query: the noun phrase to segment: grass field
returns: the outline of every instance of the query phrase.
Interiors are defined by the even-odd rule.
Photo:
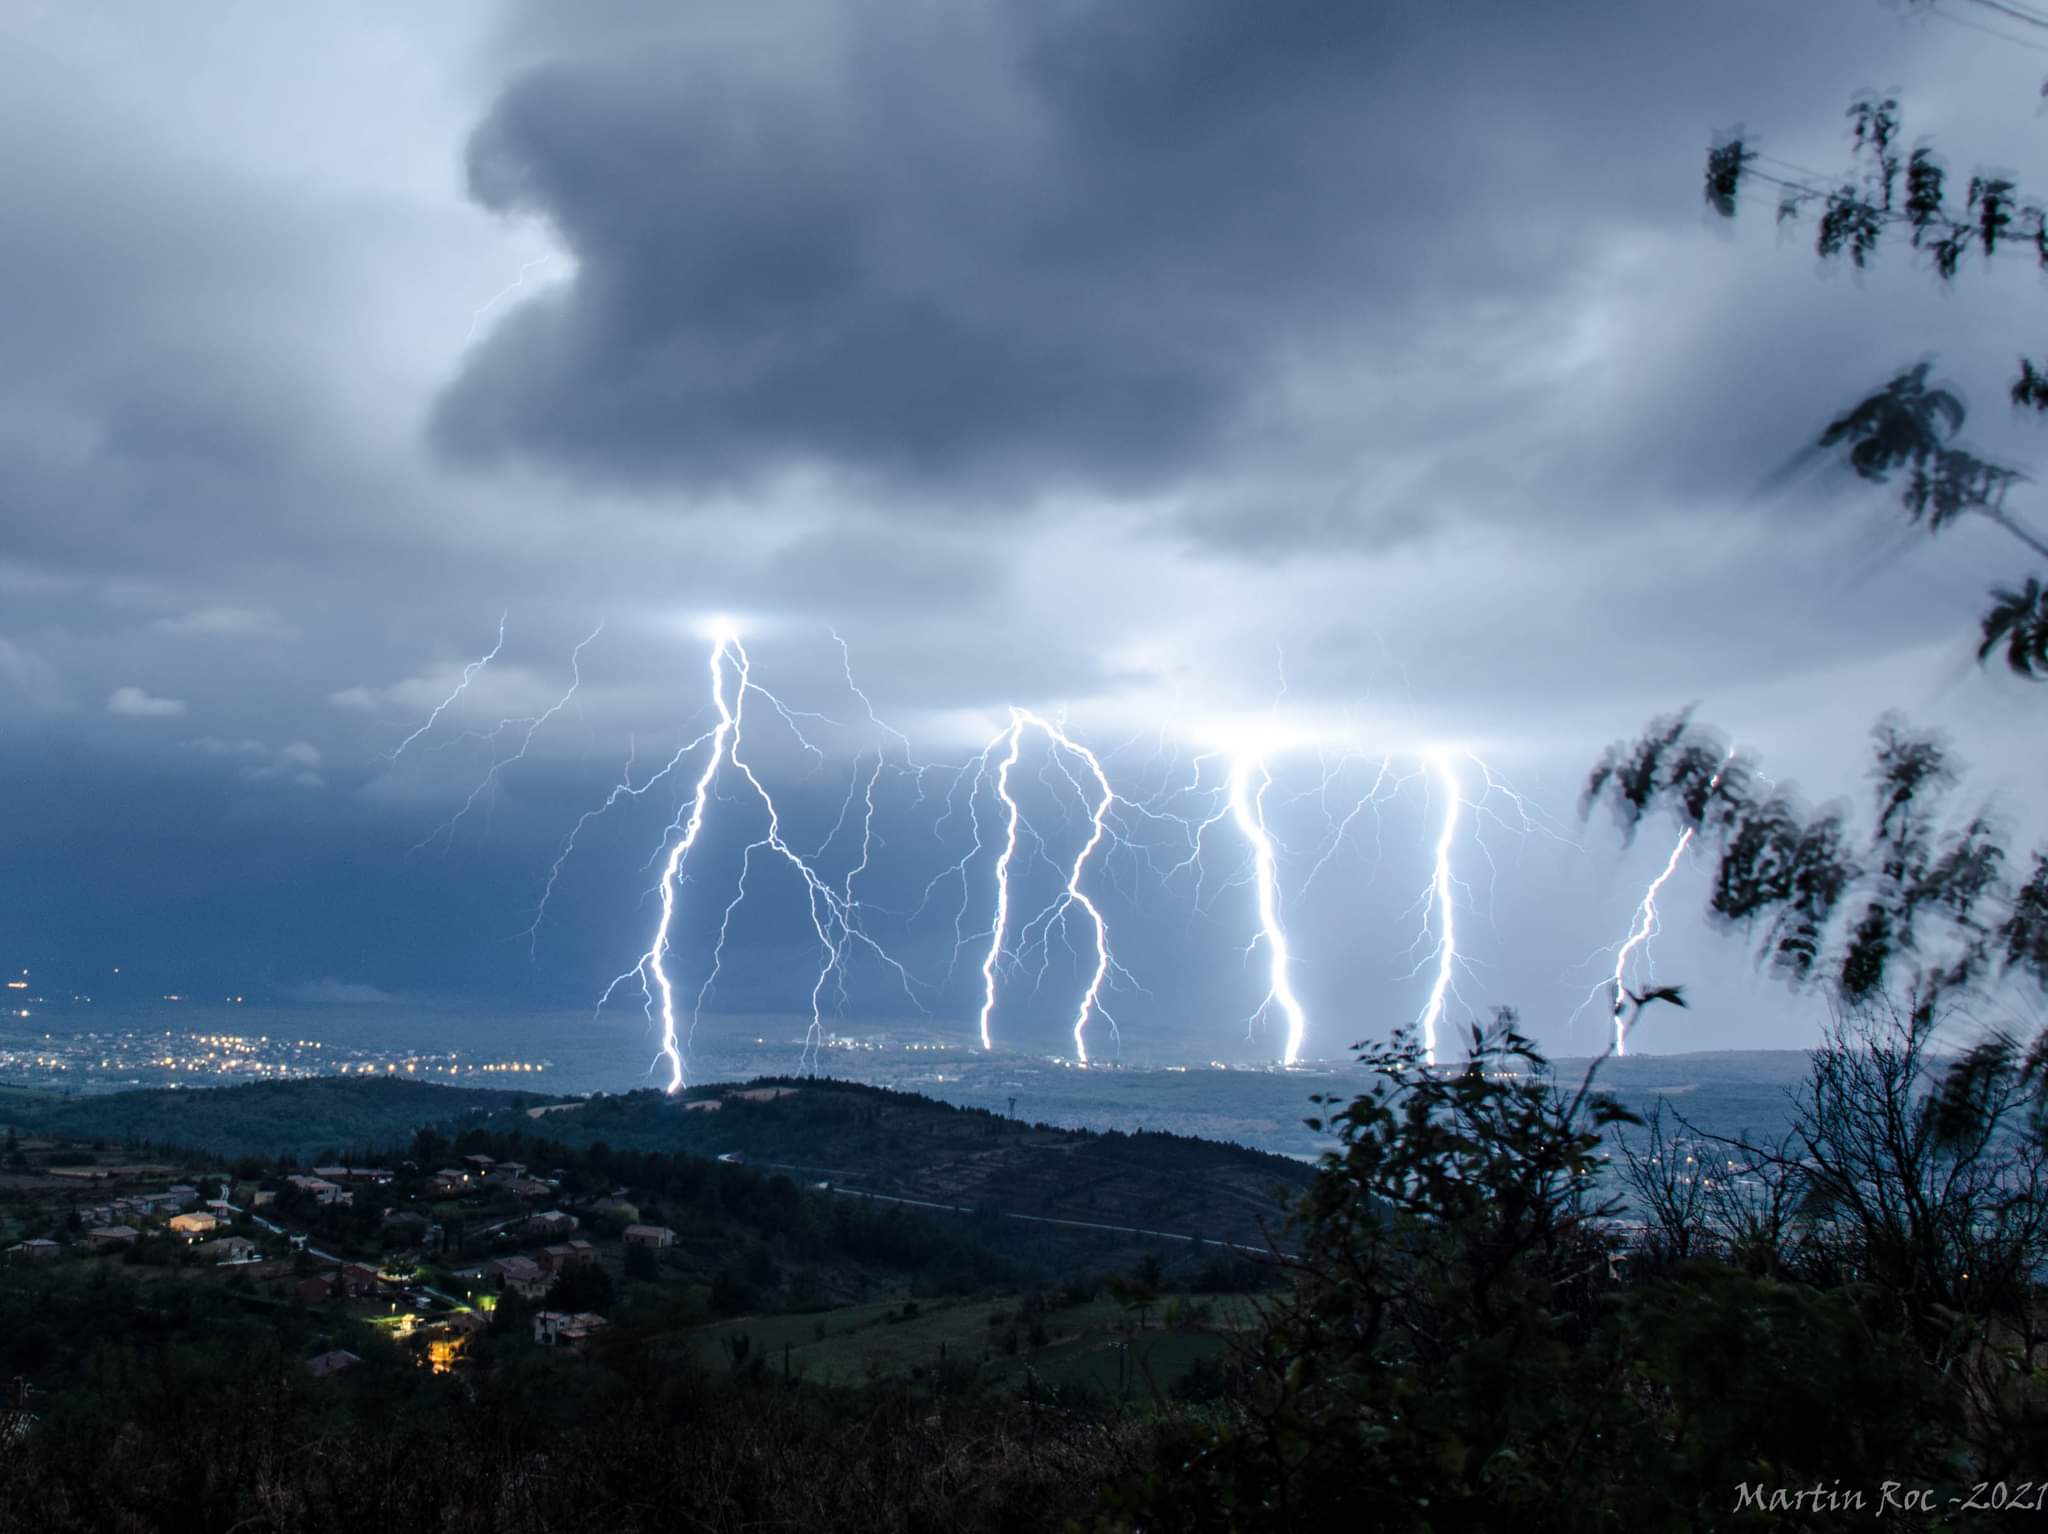
[[[1021,1387],[1029,1373],[1053,1386],[1071,1382],[1111,1395],[1123,1384],[1134,1394],[1167,1389],[1201,1358],[1221,1353],[1229,1346],[1229,1333],[1254,1322],[1250,1304],[1239,1300],[1212,1301],[1209,1321],[1199,1330],[1165,1330],[1157,1306],[1145,1328],[1118,1301],[1104,1296],[1079,1306],[1049,1309],[1037,1317],[1048,1340],[1036,1349],[1021,1338],[1015,1354],[1005,1351],[1004,1340],[1013,1328],[1027,1337],[1030,1325],[1015,1298],[920,1301],[915,1314],[905,1316],[901,1302],[867,1304],[804,1315],[745,1317],[694,1329],[687,1335],[694,1354],[708,1367],[730,1366],[739,1339],[770,1368],[823,1384],[850,1385],[883,1378],[917,1378],[943,1367],[971,1366],[984,1380]],[[1119,1345],[1131,1347],[1127,1360],[1119,1358]]]

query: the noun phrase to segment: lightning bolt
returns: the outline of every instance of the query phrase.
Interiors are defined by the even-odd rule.
[[[1444,790],[1445,808],[1435,849],[1432,876],[1426,898],[1435,913],[1435,949],[1436,973],[1427,999],[1418,1019],[1426,1064],[1436,1064],[1438,1026],[1444,1014],[1458,962],[1454,884],[1451,855],[1463,801],[1461,789],[1447,755],[1440,753],[1431,756],[1428,766],[1436,774]],[[1430,930],[1425,917],[1425,934]]]
[[[1254,1023],[1271,1008],[1278,1007],[1287,1023],[1282,1064],[1297,1065],[1305,1032],[1305,1012],[1292,990],[1288,941],[1281,918],[1276,856],[1264,809],[1264,796],[1272,781],[1272,774],[1261,759],[1245,756],[1234,760],[1228,781],[1228,802],[1231,815],[1253,852],[1260,934],[1253,942],[1265,941],[1268,957],[1268,991],[1252,1019]],[[1255,768],[1260,779],[1256,792],[1250,791],[1250,777]]]
[[[478,673],[502,651],[509,614],[502,614],[498,627],[496,641],[492,649],[477,660],[466,665],[460,679],[455,686],[435,707],[424,722],[409,735],[393,751],[384,754],[387,761],[396,762],[406,749],[431,730],[443,713],[458,700]]]
[[[1626,1056],[1626,1045],[1628,992],[1626,982],[1630,958],[1639,951],[1648,954],[1648,945],[1661,928],[1658,901],[1662,891],[1675,874],[1687,850],[1695,839],[1697,827],[1688,825],[1682,829],[1664,866],[1647,887],[1636,911],[1630,931],[1617,952],[1612,976],[1609,982],[1614,1035],[1613,1051],[1618,1056]],[[1736,751],[1731,748],[1721,767],[1709,781],[1709,794],[1719,787],[1728,767],[1736,758]]]
[[[464,340],[464,347],[473,345],[484,320],[497,306],[525,288],[529,274],[537,269],[554,264],[556,258],[551,253],[523,263],[515,280],[475,310]]]
[[[712,749],[706,758],[694,788],[686,823],[669,850],[660,882],[660,915],[650,944],[631,971],[615,980],[599,1001],[600,1009],[615,987],[630,974],[640,976],[644,996],[650,976],[659,994],[660,1058],[667,1061],[670,1072],[668,1091],[677,1092],[684,1083],[684,1066],[677,1039],[674,990],[666,962],[674,922],[677,888],[684,863],[697,841],[704,823],[708,796],[737,726],[737,713],[727,702],[725,691],[725,656],[737,638],[723,622],[715,626],[710,660],[711,694],[718,721],[710,737]]]
[[[1005,840],[994,869],[997,898],[989,945],[981,967],[984,995],[979,1017],[979,1032],[984,1052],[992,1049],[991,1021],[997,1004],[997,967],[1000,959],[1010,904],[1009,869],[1015,854],[1021,813],[1009,785],[1010,774],[1019,759],[1023,722],[1021,711],[1013,708],[1007,736],[1010,746],[997,771],[994,792],[1006,810]]]
[[[1077,1061],[1085,1065],[1088,1061],[1085,1033],[1090,1014],[1100,1008],[1100,995],[1111,966],[1106,922],[1100,910],[1081,888],[1080,879],[1089,859],[1104,840],[1106,833],[1105,819],[1116,798],[1100,761],[1094,754],[1068,740],[1061,732],[1054,737],[1082,757],[1095,777],[1100,793],[1091,814],[1091,834],[1075,858],[1067,885],[1067,901],[1082,906],[1094,928],[1096,962],[1078,1007],[1073,1033]]]
[[[1630,958],[1639,949],[1643,949],[1659,928],[1657,901],[1662,890],[1675,873],[1685,852],[1694,838],[1695,828],[1688,826],[1683,830],[1663,868],[1647,887],[1637,910],[1630,933],[1618,950],[1611,985],[1615,1055],[1625,1057],[1627,993],[1625,979]]]
[[[494,744],[499,736],[514,726],[522,724],[526,727],[515,750],[504,756],[494,756],[488,768],[450,819],[414,846],[410,851],[416,853],[444,835],[452,845],[456,829],[482,795],[493,785],[504,768],[524,758],[537,733],[575,698],[581,686],[581,659],[583,651],[604,631],[601,623],[571,651],[571,680],[567,689],[540,715],[500,720],[489,732],[471,732],[477,739]]]
[[[804,735],[799,720],[823,716],[792,709],[753,679],[751,662],[735,628],[723,619],[714,624],[710,667],[715,728],[683,749],[657,777],[673,769],[683,754],[708,740],[710,746],[690,798],[688,811],[672,821],[659,884],[660,912],[650,942],[633,967],[615,978],[598,1002],[600,1010],[621,985],[637,977],[649,1015],[658,1023],[662,1040],[657,1062],[667,1062],[671,1093],[684,1085],[686,1045],[720,976],[733,916],[746,899],[756,856],[764,853],[785,863],[804,882],[809,920],[820,947],[821,964],[810,994],[811,1020],[804,1047],[807,1062],[824,1044],[824,997],[836,979],[842,1000],[848,951],[857,946],[872,953],[896,974],[911,1002],[924,1011],[913,975],[865,930],[853,888],[871,853],[874,773],[869,776],[862,859],[835,889],[786,838],[780,807],[746,752],[746,704],[757,695],[788,725],[802,749],[821,762],[824,753]],[[669,966],[679,889],[690,853],[698,844],[721,771],[728,767],[742,778],[767,819],[763,833],[745,847],[735,891],[724,907],[708,965],[689,1012],[687,1031],[682,1025]],[[636,789],[623,782],[597,811],[588,812],[578,828],[625,793],[644,793],[654,779]],[[556,863],[573,847],[573,831]]]
[[[1077,1005],[1072,1031],[1077,1063],[1089,1064],[1086,1039],[1089,1020],[1098,1015],[1115,1030],[1115,1021],[1103,1004],[1103,992],[1112,976],[1131,979],[1114,960],[1105,916],[1081,883],[1091,861],[1106,842],[1124,845],[1112,822],[1112,809],[1119,801],[1100,757],[1056,723],[1028,709],[1011,706],[1009,725],[969,764],[977,783],[986,779],[989,758],[1008,743],[994,771],[993,790],[1004,816],[1004,839],[993,870],[997,903],[981,965],[983,997],[978,1023],[983,1050],[993,1049],[992,1022],[999,998],[999,977],[1012,910],[1011,874],[1021,832],[1030,830],[1012,785],[1012,775],[1021,758],[1023,736],[1028,729],[1042,733],[1055,753],[1053,763],[1077,793],[1087,794],[1059,752],[1083,762],[1096,790],[1088,814],[1089,834],[1065,871],[1062,893],[1021,929],[1022,952],[1030,952],[1034,929],[1040,945],[1049,944],[1052,927],[1067,931],[1066,922],[1075,906],[1084,912],[1093,933],[1093,965]],[[968,800],[974,827],[974,848],[927,886],[927,891],[957,873],[964,879],[965,866],[983,847],[973,791]],[[1034,829],[1030,831],[1043,857],[1045,845]]]

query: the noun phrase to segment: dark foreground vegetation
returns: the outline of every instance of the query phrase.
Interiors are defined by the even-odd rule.
[[[1408,1039],[1370,1053],[1378,1085],[1357,1100],[1322,1105],[1342,1142],[1295,1205],[1287,1246],[1227,1317],[1197,1310],[1200,1269],[1154,1258],[1068,1295],[1033,1275],[1021,1250],[974,1252],[983,1222],[863,1213],[837,1229],[787,1177],[690,1158],[553,1146],[566,1201],[621,1186],[685,1233],[725,1232],[744,1294],[720,1298],[642,1256],[578,1290],[615,1322],[578,1353],[534,1348],[522,1330],[530,1309],[508,1293],[460,1367],[440,1372],[366,1322],[243,1286],[207,1284],[173,1257],[9,1265],[0,1294],[0,1364],[35,1385],[0,1454],[0,1523],[40,1529],[1253,1529],[1307,1527],[1610,1529],[1961,1527],[2002,1523],[2048,1459],[2038,1278],[2048,1220],[2035,1170],[2048,1138],[2038,1057],[2001,1045],[1955,1059],[1929,1052],[1930,1018],[1873,1008],[1844,1016],[1796,1109],[1793,1142],[1724,1155],[1715,1180],[1673,1153],[1679,1137],[1550,1074],[1507,1016],[1474,1039],[1462,1070],[1428,1071]],[[904,1284],[932,1270],[990,1318],[984,1343],[834,1381],[767,1339],[837,1329],[848,1308],[786,1279],[807,1266],[828,1286]],[[1179,1365],[1089,1378],[1057,1367],[1061,1307],[1093,1303],[1121,1313],[1106,1349],[1206,1332]],[[1602,1158],[1617,1144],[1647,1229],[1623,1226]],[[299,1209],[316,1238],[368,1240],[363,1216]],[[361,1362],[331,1379],[309,1375],[305,1360],[343,1346]],[[865,1335],[891,1342],[921,1318],[906,1299]]]

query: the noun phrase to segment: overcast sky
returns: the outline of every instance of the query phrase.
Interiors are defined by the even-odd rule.
[[[1444,801],[1414,753],[1448,743],[1527,797],[1533,830],[1462,754],[1460,1014],[1511,1002],[1554,1048],[1599,1041],[1574,1010],[1670,844],[1661,826],[1631,849],[1575,808],[1582,775],[1609,742],[1688,702],[1818,799],[1857,792],[1865,731],[1887,707],[1952,733],[1978,796],[2037,826],[2044,698],[1970,659],[1983,591],[2026,572],[1994,529],[1915,534],[1880,493],[1821,467],[1774,478],[1840,407],[1925,355],[1973,401],[1972,440],[2022,465],[2048,457],[2002,397],[2042,294],[2026,260],[1943,287],[1896,248],[1865,274],[1822,268],[1763,193],[1730,225],[1702,207],[1704,148],[1739,123],[1784,161],[1841,168],[1852,96],[1891,89],[1959,175],[1987,165],[2045,184],[2038,105],[2048,52],[1985,35],[1989,10],[1841,0],[1531,6],[748,0],[747,4],[485,5],[280,7],[14,4],[0,22],[0,685],[0,960],[81,990],[120,962],[148,989],[557,1007],[589,1003],[646,942],[651,855],[687,773],[594,824],[528,935],[562,840],[629,761],[639,781],[706,722],[706,620],[733,615],[761,680],[814,723],[821,761],[762,726],[760,756],[806,846],[832,827],[858,754],[884,742],[846,686],[835,629],[873,706],[934,762],[978,751],[1017,703],[1063,717],[1138,801],[1188,778],[1193,754],[1264,738],[1313,1055],[1414,1017],[1429,983],[1413,949]],[[1134,982],[1112,1004],[1132,1040],[1241,1054],[1263,984],[1243,848],[1223,825],[1205,867],[1167,881],[1132,850],[1102,871],[1102,900]],[[1691,984],[1696,1008],[1640,1042],[1652,1048],[1806,1045],[1820,1013],[1752,975],[1739,940],[1706,929],[1697,868],[1678,881],[1658,973]],[[799,1012],[815,971],[797,887],[765,876],[739,921],[714,1011]],[[994,895],[985,858],[898,935],[942,1031],[971,1030],[978,951],[946,978],[954,921],[985,932]],[[908,779],[885,777],[869,890],[900,911],[966,849]],[[680,908],[675,965],[696,983],[752,822],[731,797]],[[1078,968],[1059,948],[1004,1001],[1006,1041],[1049,1048],[1063,1037]],[[1391,753],[1406,784],[1307,880],[1369,768],[1324,776],[1344,748]],[[883,971],[854,967],[847,1016],[916,1016]],[[1041,804],[1049,870],[1074,854],[1079,799]],[[503,648],[433,731],[389,758],[500,634]],[[507,764],[525,725],[558,700],[578,659],[579,693]]]

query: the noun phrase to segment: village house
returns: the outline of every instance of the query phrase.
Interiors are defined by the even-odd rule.
[[[333,1182],[317,1176],[294,1175],[286,1179],[291,1186],[312,1197],[319,1205],[353,1204],[353,1195]]]
[[[294,1292],[299,1300],[309,1305],[322,1305],[335,1297],[339,1290],[338,1274],[329,1273],[310,1276],[300,1281],[295,1287]]]
[[[525,1164],[511,1161],[501,1161],[493,1164],[488,1171],[489,1179],[502,1181],[522,1179],[528,1170]]]
[[[671,1246],[675,1240],[675,1232],[666,1226],[635,1225],[627,1226],[623,1235],[624,1242],[630,1246],[640,1246],[658,1250]]]
[[[357,1168],[345,1166],[323,1166],[312,1168],[312,1175],[338,1184],[352,1182],[379,1185],[388,1184],[393,1181],[393,1172],[379,1168]]]
[[[209,1258],[217,1263],[237,1263],[255,1260],[257,1249],[255,1242],[243,1236],[228,1236],[199,1244],[195,1249],[197,1255]]]
[[[428,1181],[429,1193],[446,1195],[466,1191],[470,1180],[469,1173],[460,1168],[445,1168],[436,1172]]]
[[[139,1238],[140,1232],[124,1223],[87,1230],[86,1237],[97,1247],[103,1249],[128,1245]]]
[[[533,1317],[534,1341],[545,1346],[560,1346],[576,1352],[583,1352],[598,1332],[608,1324],[602,1316],[589,1312],[572,1314],[542,1310]]]
[[[496,1265],[503,1287],[508,1291],[529,1299],[538,1299],[544,1296],[552,1283],[552,1277],[533,1259],[521,1256],[498,1259]]]
[[[543,1237],[564,1236],[578,1228],[577,1218],[557,1209],[532,1214],[525,1222],[525,1228],[529,1234]]]
[[[190,1241],[215,1230],[222,1223],[214,1216],[207,1213],[185,1213],[172,1217],[169,1222],[170,1230]]]
[[[352,1297],[362,1297],[377,1293],[379,1279],[375,1268],[359,1263],[344,1263],[339,1270],[338,1279],[344,1293]]]
[[[488,1155],[479,1153],[465,1156],[461,1159],[479,1175],[488,1175],[491,1169],[495,1164],[494,1159]]]
[[[62,1249],[57,1242],[46,1238],[32,1238],[6,1248],[7,1255],[14,1260],[41,1260],[56,1257]]]
[[[274,1205],[277,1195],[275,1190],[259,1189],[253,1193],[250,1199],[250,1207],[258,1209]]]
[[[536,1259],[549,1272],[557,1275],[571,1267],[586,1267],[594,1264],[596,1257],[595,1246],[588,1239],[576,1238],[568,1242],[550,1245],[542,1250]]]

